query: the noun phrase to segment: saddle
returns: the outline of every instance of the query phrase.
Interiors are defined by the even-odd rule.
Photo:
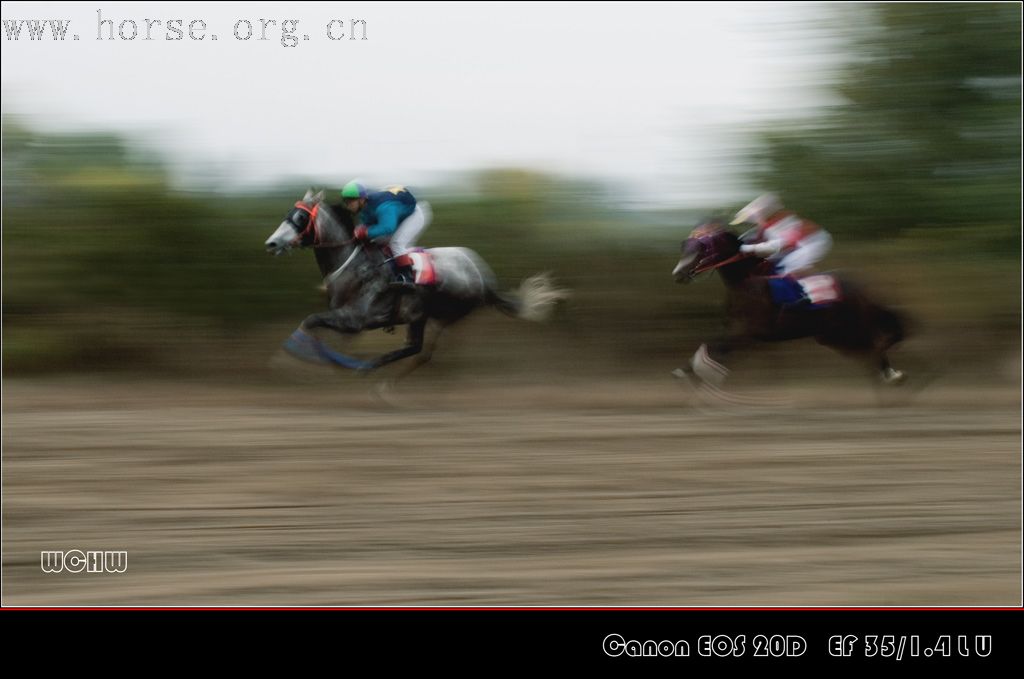
[[[416,248],[411,251],[394,259],[395,266],[399,268],[409,267],[413,271],[414,277],[414,281],[416,285],[436,285],[438,281],[436,272],[433,261],[433,257],[428,251],[421,248]]]
[[[437,284],[437,276],[433,261],[433,256],[427,251],[421,248],[415,248],[405,254],[391,259],[392,265],[396,273],[401,276],[401,270],[407,268],[413,272],[413,281],[416,286],[432,286]],[[402,302],[402,295],[397,295],[394,302],[393,314],[397,316]],[[388,333],[394,333],[394,326],[387,326],[383,329]]]
[[[838,280],[833,274],[813,274],[799,277],[791,276],[773,276],[768,279],[769,288],[773,302],[784,309],[804,305],[811,309],[817,309],[829,306],[843,299],[842,289]]]

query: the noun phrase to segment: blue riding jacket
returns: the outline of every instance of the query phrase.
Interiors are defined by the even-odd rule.
[[[367,233],[369,238],[373,239],[392,236],[402,222],[412,214],[416,206],[416,199],[406,188],[395,186],[382,191],[368,193],[366,205],[360,213],[361,223],[368,227]]]

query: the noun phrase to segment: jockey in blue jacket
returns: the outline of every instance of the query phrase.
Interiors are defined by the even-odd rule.
[[[381,191],[370,191],[360,183],[351,180],[343,189],[341,195],[346,209],[358,216],[361,223],[354,231],[354,238],[364,242],[375,241],[386,242],[394,261],[406,254],[414,247],[416,240],[430,222],[429,211],[422,208],[409,190],[398,185]],[[396,279],[399,284],[410,286],[414,285],[409,266],[396,265]]]

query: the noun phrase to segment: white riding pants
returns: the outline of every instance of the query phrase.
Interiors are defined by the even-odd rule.
[[[398,257],[406,253],[415,246],[415,242],[419,236],[429,224],[431,220],[431,212],[428,204],[424,202],[419,202],[410,216],[403,220],[390,239],[389,246],[393,257]]]

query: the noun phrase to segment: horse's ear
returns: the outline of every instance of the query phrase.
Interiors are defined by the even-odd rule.
[[[304,202],[309,202],[313,195],[313,191],[312,188],[308,188],[302,200]]]
[[[325,191],[321,189],[321,190],[317,192],[313,199],[314,202],[320,202],[324,200],[325,196]]]

